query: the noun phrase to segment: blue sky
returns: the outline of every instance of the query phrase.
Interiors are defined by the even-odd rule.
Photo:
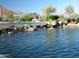
[[[16,11],[27,12],[34,12],[42,14],[40,13],[42,13],[42,9],[47,6],[50,5],[51,5],[57,8],[57,12],[60,11],[62,12],[64,10],[65,6],[70,5],[74,7],[76,12],[77,10],[78,12],[79,6],[79,0],[0,0],[0,3],[2,3],[4,7],[5,7],[12,10]]]

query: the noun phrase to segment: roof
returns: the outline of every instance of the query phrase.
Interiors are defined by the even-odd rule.
[[[18,14],[16,13],[15,12],[3,7],[1,12],[1,7],[0,10],[0,15],[2,11],[3,15],[12,14]]]

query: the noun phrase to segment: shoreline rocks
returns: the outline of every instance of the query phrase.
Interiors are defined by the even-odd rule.
[[[24,32],[30,32],[37,31],[42,29],[46,30],[50,30],[56,28],[79,28],[79,23],[76,24],[75,22],[71,22],[65,25],[64,23],[60,21],[61,22],[55,21],[56,22],[53,21],[51,22],[50,22],[44,25],[38,25],[36,26],[32,25],[19,27],[14,26],[10,26],[7,28],[0,29],[0,35],[3,34],[10,34],[23,31]]]

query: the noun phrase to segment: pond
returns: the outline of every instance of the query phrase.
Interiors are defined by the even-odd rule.
[[[69,57],[67,58],[74,57],[79,57],[79,28],[64,28],[66,29],[62,28],[57,28],[59,29],[45,30],[41,30],[33,32],[20,32],[12,34],[6,35],[8,34],[4,35],[0,35],[0,57],[19,58],[65,58]]]

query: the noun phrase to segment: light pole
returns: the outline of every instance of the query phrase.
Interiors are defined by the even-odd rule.
[[[1,20],[0,21],[3,21],[3,8],[2,3],[0,7],[2,8],[0,8],[1,10]]]

